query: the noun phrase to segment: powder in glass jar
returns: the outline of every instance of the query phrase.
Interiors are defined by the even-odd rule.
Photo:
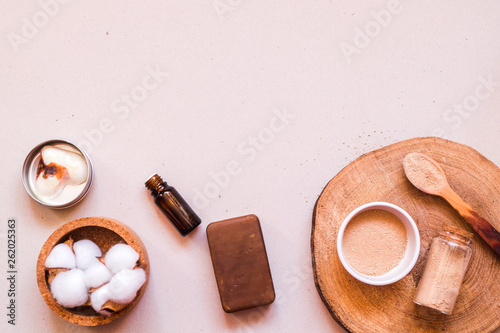
[[[362,212],[355,216],[348,224],[344,232],[343,239],[343,249],[345,257],[351,266],[357,271],[366,275],[377,276],[385,274],[398,265],[404,256],[407,245],[407,235],[405,227],[398,217],[391,213],[380,209],[375,209]]]

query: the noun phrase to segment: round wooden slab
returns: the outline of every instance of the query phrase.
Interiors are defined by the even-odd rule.
[[[472,228],[443,199],[420,192],[406,179],[402,164],[404,156],[411,152],[420,152],[428,155],[440,163],[447,175],[451,187],[498,230],[500,230],[500,169],[473,149],[467,146],[438,138],[430,137],[413,139],[397,143],[361,156],[345,168],[327,184],[316,204],[313,219],[311,242],[313,267],[316,286],[323,301],[336,321],[350,332],[490,332],[500,326],[500,259],[476,233],[472,244],[473,255],[452,315],[448,316],[417,305],[412,302],[423,269],[431,241],[437,236],[443,223],[451,224],[472,232]],[[375,201],[385,201],[398,205],[409,213],[418,225],[421,238],[421,248],[419,258],[413,270],[402,280],[387,286],[372,286],[360,282],[347,273],[337,256],[336,239],[339,227],[346,216],[359,205]]]

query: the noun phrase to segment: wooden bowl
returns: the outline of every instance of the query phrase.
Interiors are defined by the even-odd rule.
[[[136,233],[126,225],[120,222],[109,218],[101,217],[87,217],[68,222],[55,231],[47,240],[43,246],[38,257],[36,273],[38,285],[43,298],[47,304],[57,315],[66,320],[73,323],[84,326],[96,326],[105,324],[113,321],[121,317],[136,305],[144,292],[149,278],[149,260],[146,248]],[[47,279],[48,275],[45,269],[45,262],[48,255],[56,244],[63,243],[71,237],[75,242],[82,239],[89,239],[99,246],[104,255],[113,245],[120,243],[125,243],[131,246],[139,255],[139,267],[145,270],[146,274],[146,281],[139,290],[135,299],[131,302],[123,309],[114,313],[110,316],[105,316],[95,312],[91,306],[82,306],[70,309],[60,306],[52,296]]]

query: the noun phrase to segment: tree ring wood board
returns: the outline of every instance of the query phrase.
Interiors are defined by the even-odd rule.
[[[316,203],[313,215],[311,242],[312,259],[315,284],[322,300],[335,320],[349,332],[490,332],[500,326],[500,258],[491,249],[444,199],[421,192],[412,185],[405,176],[402,163],[405,155],[412,152],[421,152],[435,159],[442,167],[447,175],[450,186],[467,202],[498,230],[500,230],[500,169],[475,150],[465,145],[434,137],[412,139],[396,143],[361,156],[338,173],[326,186]],[[360,205],[376,201],[390,202],[406,210],[417,224],[421,239],[421,247],[416,266],[401,280],[388,286],[373,286],[358,281],[345,270],[337,256],[336,239],[340,225],[349,213]],[[455,225],[473,233],[472,257],[452,315],[446,315],[412,303],[421,276],[432,239],[437,236],[443,223]]]

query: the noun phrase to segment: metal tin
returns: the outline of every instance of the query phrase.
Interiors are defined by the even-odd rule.
[[[29,195],[37,202],[45,206],[56,209],[61,209],[73,206],[82,200],[88,192],[92,183],[93,177],[93,167],[89,156],[81,147],[74,143],[66,140],[50,140],[41,143],[32,149],[24,161],[22,173],[22,179],[23,185]],[[54,203],[43,200],[42,198],[36,195],[36,191],[34,189],[34,183],[36,179],[36,174],[41,155],[41,149],[49,145],[57,146],[58,145],[67,145],[73,148],[77,152],[81,153],[85,159],[88,172],[87,179],[79,194],[67,201]]]

